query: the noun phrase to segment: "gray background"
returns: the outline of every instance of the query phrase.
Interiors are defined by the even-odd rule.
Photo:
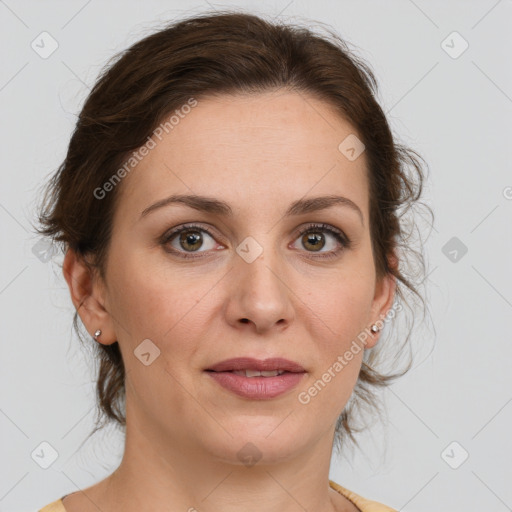
[[[512,510],[510,426],[512,422],[511,335],[512,174],[511,155],[512,72],[510,67],[512,6],[511,0],[453,1],[400,0],[386,1],[257,1],[219,3],[163,1],[26,1],[0,0],[2,64],[0,72],[0,104],[2,108],[0,214],[2,248],[0,252],[1,370],[0,428],[2,445],[0,484],[0,511],[31,511],[65,494],[88,486],[110,474],[118,464],[123,450],[121,435],[112,428],[81,445],[92,426],[94,395],[93,369],[72,332],[71,321],[74,310],[58,265],[60,256],[48,260],[30,226],[41,185],[63,160],[77,112],[102,66],[114,55],[168,20],[212,8],[242,7],[291,21],[311,19],[327,23],[359,49],[359,54],[370,63],[380,83],[380,98],[396,135],[424,155],[431,169],[424,199],[435,211],[435,222],[425,246],[429,274],[427,295],[434,324],[416,328],[414,343],[417,354],[414,368],[384,393],[389,423],[379,423],[359,438],[364,450],[333,458],[330,478],[356,492],[407,512],[484,510],[488,512]],[[45,30],[59,43],[56,52],[44,59],[30,45]],[[36,453],[52,453],[43,442],[49,443],[59,455],[50,468],[42,469]],[[470,47],[459,55],[466,40]]]

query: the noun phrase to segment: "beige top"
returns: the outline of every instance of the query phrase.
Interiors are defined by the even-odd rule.
[[[330,487],[338,492],[354,504],[362,512],[397,512],[396,510],[375,501],[369,500],[360,496],[349,490],[330,480],[329,481]],[[65,496],[47,505],[37,512],[67,512],[63,504],[62,500]]]

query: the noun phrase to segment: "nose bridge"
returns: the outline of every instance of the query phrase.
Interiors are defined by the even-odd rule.
[[[235,279],[233,291],[231,295],[231,320],[236,322],[245,321],[253,322],[258,330],[268,329],[278,322],[289,321],[291,317],[292,307],[290,300],[290,291],[286,284],[279,253],[270,245],[272,237],[268,235],[265,239],[265,246],[248,237],[237,248],[237,258],[235,264]]]
[[[240,268],[242,278],[240,281],[239,286],[244,288],[244,293],[275,301],[278,297],[284,293],[282,279],[280,275],[280,267],[275,252],[271,248],[266,248],[262,253],[251,262],[241,257],[237,264]]]

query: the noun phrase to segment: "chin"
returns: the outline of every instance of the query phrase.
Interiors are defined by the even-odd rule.
[[[216,459],[229,464],[252,466],[266,464],[270,465],[285,462],[292,459],[302,447],[302,443],[307,441],[303,435],[295,435],[291,432],[286,420],[283,422],[281,417],[278,422],[274,416],[266,421],[260,416],[256,416],[250,421],[244,419],[243,426],[239,425],[235,426],[223,425],[231,435],[223,435],[214,446],[210,445],[209,450]]]

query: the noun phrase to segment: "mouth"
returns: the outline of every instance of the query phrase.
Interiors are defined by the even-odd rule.
[[[306,370],[299,364],[283,358],[275,358],[263,360],[258,360],[251,358],[238,358],[224,361],[205,370],[212,378],[219,385],[237,396],[252,400],[261,400],[274,398],[287,392],[296,387],[306,374]]]
[[[230,370],[222,372],[211,370],[205,370],[208,371],[218,373],[230,373],[241,376],[249,378],[258,377],[262,376],[263,377],[275,377],[282,374],[287,373],[292,373],[284,370],[275,370],[263,371],[248,369],[243,370]]]
[[[205,370],[207,371],[220,372],[244,372],[245,377],[264,376],[272,377],[276,376],[275,371],[279,375],[283,373],[304,373],[305,369],[298,363],[281,357],[277,357],[261,360],[249,357],[240,357],[222,361]]]

